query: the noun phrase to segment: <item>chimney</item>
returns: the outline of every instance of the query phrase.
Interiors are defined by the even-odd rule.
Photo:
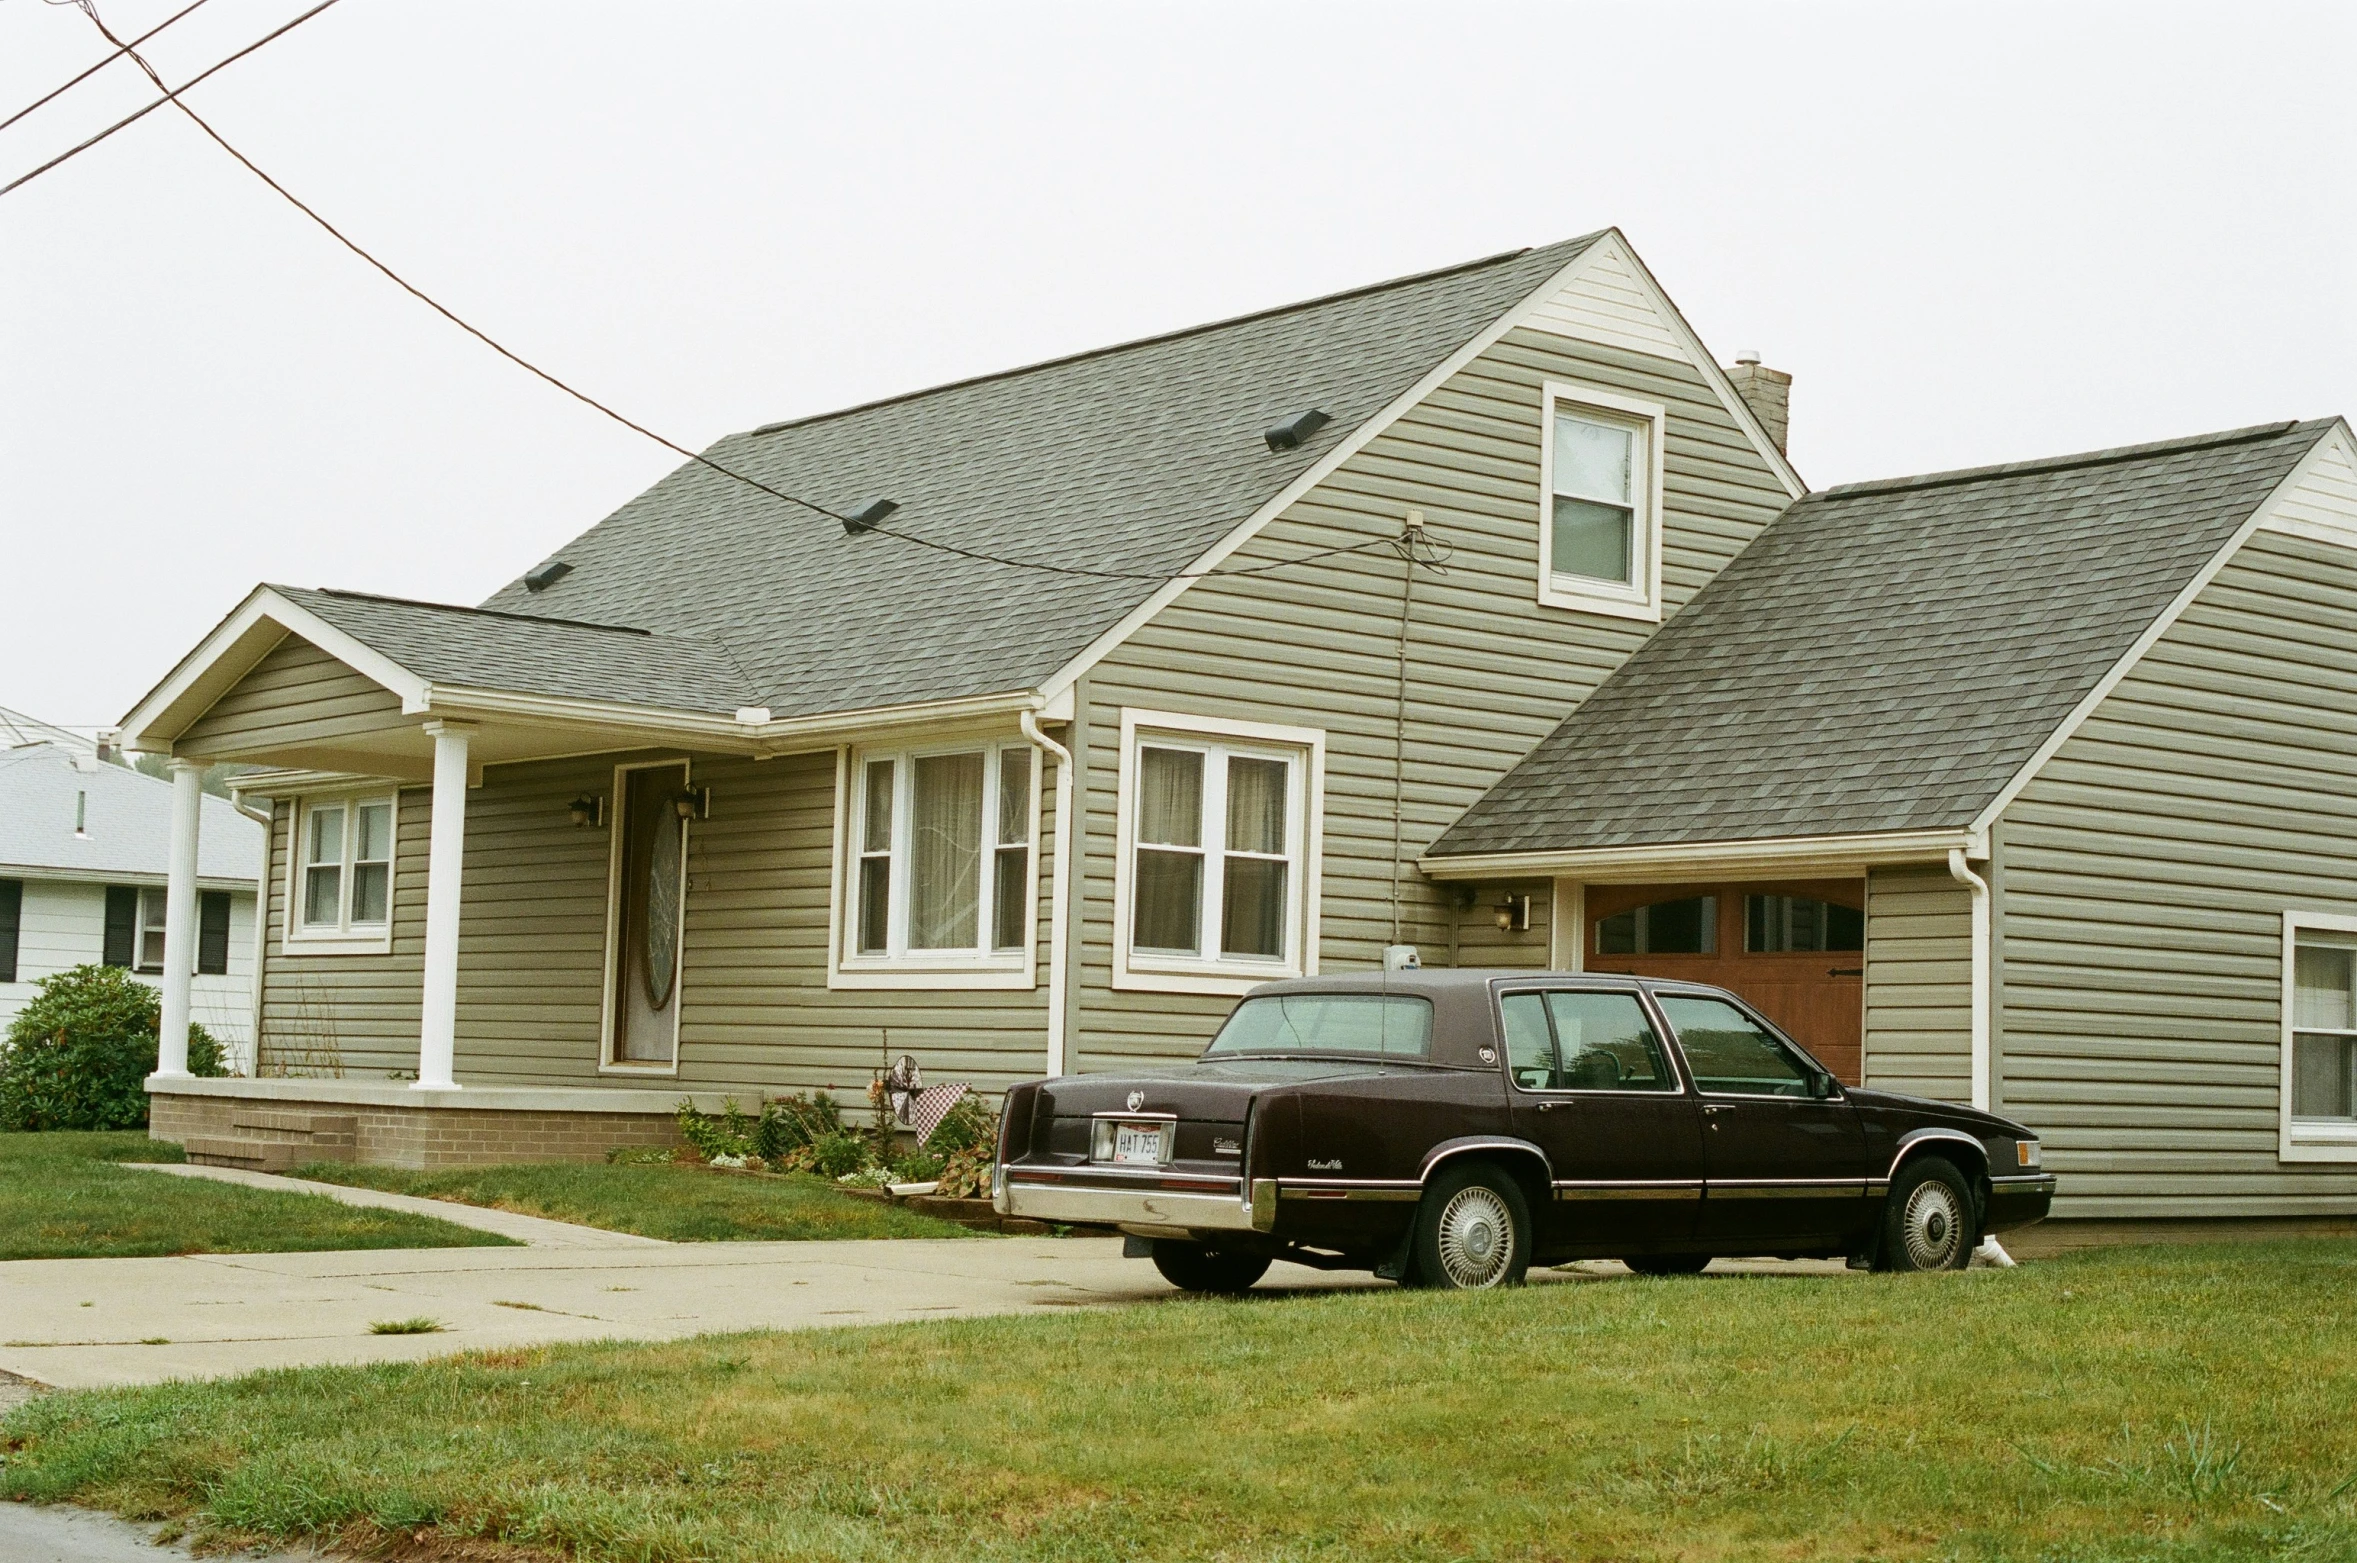
[[[1736,363],[1726,371],[1734,388],[1757,417],[1780,453],[1787,449],[1791,374],[1764,367],[1756,349],[1738,353]]]

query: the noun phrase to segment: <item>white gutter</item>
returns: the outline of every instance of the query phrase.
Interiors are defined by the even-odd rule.
[[[1034,711],[1026,708],[1018,714],[1022,735],[1044,756],[1056,761],[1056,839],[1050,889],[1050,927],[1046,1033],[1047,1075],[1058,1076],[1065,1072],[1071,868],[1074,845],[1074,764],[1070,751],[1043,734]]]
[[[1660,877],[1665,871],[1683,877],[1702,874],[1723,878],[1829,877],[1862,873],[1868,868],[1911,862],[1939,862],[1953,850],[1976,848],[1975,838],[1966,830],[1944,829],[1830,836],[1699,842],[1675,842],[1622,847],[1421,857],[1418,867],[1435,880],[1491,880],[1546,877],[1576,878],[1589,883],[1639,882]]]
[[[1990,1111],[1992,1096],[1991,973],[1992,933],[1992,906],[1989,882],[1969,866],[1964,848],[1950,850],[1947,861],[1951,876],[1970,890],[1970,1067],[1971,1105],[1979,1110]]]

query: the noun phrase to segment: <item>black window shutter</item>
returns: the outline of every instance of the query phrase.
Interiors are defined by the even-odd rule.
[[[17,967],[21,921],[22,882],[14,880],[0,880],[0,983],[12,983],[17,980]]]
[[[129,968],[135,964],[135,954],[139,893],[136,887],[110,886],[106,890],[106,903],[102,965]]]
[[[198,974],[225,975],[228,971],[231,897],[227,892],[205,891],[199,893],[199,933],[197,951],[197,970]]]

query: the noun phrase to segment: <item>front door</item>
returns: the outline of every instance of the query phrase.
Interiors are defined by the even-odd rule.
[[[1845,1083],[1862,1084],[1863,883],[1854,879],[1758,883],[1589,886],[1586,892],[1584,969],[1705,983],[1730,989],[1810,1051]]]
[[[1810,1062],[1734,1004],[1706,995],[1656,992],[1656,1001],[1677,1040],[1700,1095],[1705,1193],[1700,1217],[1707,1246],[1720,1253],[1773,1252],[1785,1247],[1843,1245],[1862,1234],[1868,1213],[1863,1135],[1850,1104],[1838,1095],[1826,1096],[1829,1084]]]
[[[1612,1255],[1667,1250],[1692,1239],[1702,1188],[1701,1137],[1696,1110],[1635,990],[1555,987],[1508,991],[1501,999],[1517,1134],[1542,1148],[1553,1166],[1554,1200],[1539,1218],[1541,1252],[1599,1251]]]
[[[678,1033],[679,989],[685,884],[685,820],[677,804],[686,793],[687,771],[684,762],[622,770],[616,821],[614,908],[608,995],[612,1021],[611,1062],[620,1065],[666,1066],[675,1062]]]

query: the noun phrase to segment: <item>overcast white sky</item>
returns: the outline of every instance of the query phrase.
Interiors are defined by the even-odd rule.
[[[2356,6],[1992,6],[944,5],[347,0],[189,95],[281,181],[495,335],[691,446],[727,431],[1618,224],[1723,362],[1749,346],[1796,375],[1792,455],[1814,485],[2357,410],[2357,204],[2349,199]],[[75,726],[112,722],[259,579],[474,602],[658,477],[673,458],[534,383],[365,270],[172,114],[160,112],[0,203],[0,703]],[[12,111],[104,52],[79,11],[34,0],[0,0],[0,115]],[[0,183],[145,100],[122,64],[0,136]],[[308,0],[213,0],[149,50],[174,83],[303,9]],[[152,26],[185,0],[99,0],[119,32]]]

